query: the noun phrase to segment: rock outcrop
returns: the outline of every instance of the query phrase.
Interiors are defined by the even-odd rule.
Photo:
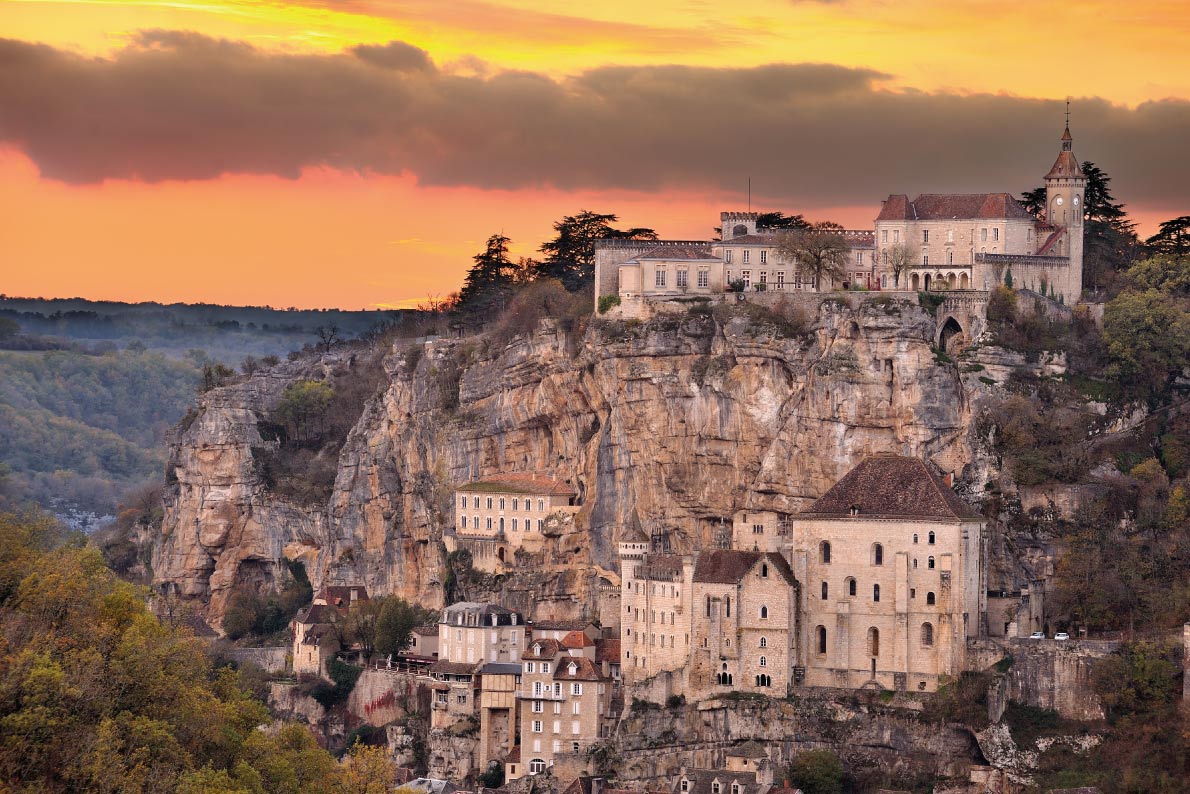
[[[152,555],[155,580],[208,603],[211,622],[218,625],[231,588],[246,582],[264,590],[276,585],[285,558],[304,560],[312,581],[363,582],[374,592],[399,594],[428,606],[442,605],[458,573],[451,570],[441,539],[451,525],[451,491],[457,483],[506,471],[546,471],[573,484],[582,500],[576,531],[559,536],[532,563],[531,574],[491,584],[538,617],[594,615],[600,590],[616,579],[615,542],[633,524],[665,535],[676,550],[706,545],[737,508],[794,511],[823,492],[864,455],[880,451],[926,456],[961,478],[972,453],[969,447],[970,401],[958,368],[932,349],[936,321],[914,303],[858,295],[828,300],[801,326],[743,305],[658,317],[646,324],[592,319],[581,334],[549,322],[500,348],[484,337],[396,344],[386,359],[387,385],[366,407],[341,448],[334,491],[326,504],[310,508],[289,503],[267,489],[253,461],[252,448],[262,444],[258,427],[288,383],[336,365],[334,355],[315,362],[288,364],[202,396],[194,422],[181,433],[173,449],[166,518]]]

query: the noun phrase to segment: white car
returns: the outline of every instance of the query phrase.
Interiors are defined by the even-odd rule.
[[[1062,641],[1068,640],[1071,638],[1067,632],[1057,632],[1054,637],[1055,640]]]
[[[1045,633],[1041,632],[1033,632],[1029,637],[1029,639],[1039,640],[1040,639],[1046,639]]]

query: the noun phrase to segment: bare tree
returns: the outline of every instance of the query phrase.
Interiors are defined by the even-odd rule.
[[[903,243],[896,243],[882,250],[881,255],[884,265],[892,270],[894,275],[894,287],[900,288],[899,279],[901,274],[911,266],[913,253],[908,246]]]
[[[818,222],[805,229],[798,229],[782,233],[777,236],[776,254],[780,260],[793,264],[801,275],[811,277],[817,289],[823,289],[826,283],[843,277],[849,249],[842,227],[832,222]]]
[[[319,348],[324,352],[329,352],[340,340],[338,327],[333,324],[326,326],[317,326],[316,331],[319,338]]]

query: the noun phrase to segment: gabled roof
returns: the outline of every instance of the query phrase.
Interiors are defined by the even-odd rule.
[[[798,517],[811,518],[846,518],[851,519],[876,518],[908,518],[940,520],[980,520],[980,516],[956,494],[937,473],[920,458],[881,454],[863,460]]]
[[[517,663],[501,662],[489,662],[480,667],[478,673],[485,675],[519,675],[521,672],[521,665]]]
[[[456,490],[470,492],[475,491],[491,493],[515,493],[541,495],[576,496],[575,490],[564,482],[543,474],[527,472],[514,472],[494,475],[458,487]]]
[[[553,676],[555,680],[588,681],[594,681],[605,680],[592,659],[585,657],[576,656],[563,659],[557,664]],[[572,666],[576,669],[572,676],[569,671]]]
[[[312,624],[329,623],[333,620],[336,613],[335,608],[325,604],[313,604],[305,610],[298,613],[294,620],[298,623],[307,625]]]
[[[411,630],[411,633],[421,636],[438,636],[439,632],[439,627],[435,624],[430,625],[416,626]]]
[[[634,261],[649,260],[665,261],[692,260],[719,260],[709,250],[692,246],[660,246],[649,250],[633,258]]]
[[[345,612],[353,602],[352,591],[356,596],[355,601],[363,602],[370,600],[366,587],[362,585],[353,585],[349,586],[339,585],[324,585],[314,597],[314,601],[320,601],[337,609],[341,612]]]
[[[584,631],[574,630],[567,633],[561,640],[562,647],[569,649],[579,649],[595,646],[595,641],[588,637]]]
[[[731,794],[733,784],[739,784],[745,794],[759,794],[761,787],[757,782],[755,773],[707,770],[687,770],[684,774],[678,775],[674,785],[673,792],[677,794],[681,793],[681,779],[685,776],[690,782],[687,794],[712,794],[712,783],[717,780],[720,784],[720,794]]]
[[[596,641],[596,661],[602,663],[619,664],[621,661],[622,648],[621,641],[618,637],[613,639],[601,639]]]
[[[713,550],[700,553],[696,562],[694,574],[694,582],[732,584],[739,582],[762,559],[775,569],[788,583],[792,584],[796,581],[787,561],[781,554],[755,551],[727,550]]]
[[[905,194],[892,194],[883,203],[876,221],[911,220],[984,219],[1017,219],[1028,220],[1034,217],[1009,193],[982,193],[978,194],[921,194],[911,202]]]
[[[553,660],[561,651],[561,644],[558,640],[552,639],[533,639],[526,647],[521,656],[522,660]],[[542,648],[539,655],[533,653],[533,648],[538,645]]]
[[[542,619],[534,621],[530,624],[533,630],[550,631],[582,631],[587,629],[591,625],[591,621],[580,619]]]

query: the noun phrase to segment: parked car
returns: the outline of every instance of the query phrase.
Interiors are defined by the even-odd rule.
[[[1059,632],[1055,634],[1054,639],[1061,641],[1069,640],[1071,638],[1067,632]]]
[[[1029,639],[1046,639],[1044,632],[1033,632],[1029,637]]]

